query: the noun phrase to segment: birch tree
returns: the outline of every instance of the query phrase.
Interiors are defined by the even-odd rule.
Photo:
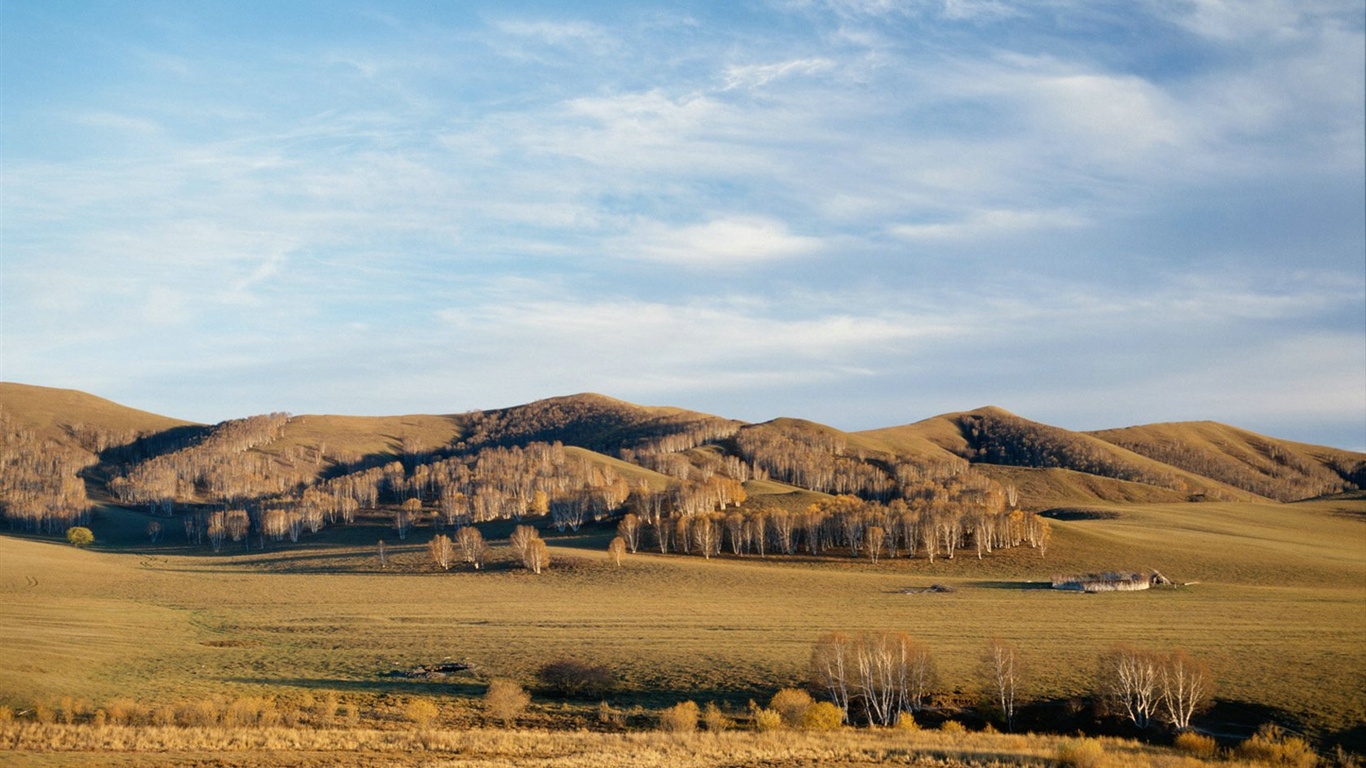
[[[1099,666],[1101,695],[1111,712],[1129,720],[1137,728],[1146,729],[1157,712],[1161,697],[1161,659],[1154,653],[1125,644],[1119,644],[1101,657]]]
[[[428,551],[434,563],[444,570],[448,571],[453,561],[455,548],[450,537],[444,534],[438,534],[429,542]]]
[[[987,689],[991,696],[993,706],[999,710],[1008,731],[1012,731],[1016,709],[1016,696],[1020,679],[1021,667],[1017,649],[1014,644],[999,638],[993,638],[988,644],[983,654],[982,667]]]
[[[483,567],[487,552],[487,545],[480,531],[472,526],[466,526],[458,530],[456,537],[456,545],[460,551],[463,561],[473,566],[475,570],[479,570]]]
[[[1192,658],[1184,650],[1178,650],[1163,657],[1159,671],[1161,694],[1161,717],[1179,731],[1190,729],[1191,718],[1210,702],[1213,692],[1213,681],[1208,669],[1204,664]]]

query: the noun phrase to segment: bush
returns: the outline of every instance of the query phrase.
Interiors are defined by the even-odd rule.
[[[624,717],[622,712],[612,707],[610,703],[606,701],[601,701],[598,706],[597,711],[597,722],[604,725],[621,726],[624,722]]]
[[[1058,764],[1064,768],[1098,768],[1103,764],[1105,755],[1103,746],[1099,742],[1089,739],[1066,740],[1058,747]]]
[[[900,712],[892,727],[896,730],[901,731],[911,732],[920,730],[920,726],[915,720],[912,714],[908,712]]]
[[[782,727],[783,723],[781,715],[776,711],[772,709],[755,707],[753,710],[753,721],[755,729],[760,732],[768,732],[776,730]]]
[[[405,708],[405,716],[420,728],[425,729],[434,721],[439,714],[439,710],[436,704],[426,698],[413,698]]]
[[[67,529],[66,534],[66,538],[69,543],[74,546],[80,548],[88,546],[94,542],[94,536],[89,528],[81,526],[75,526]]]
[[[1250,738],[1238,746],[1237,751],[1239,756],[1251,761],[1256,761],[1299,768],[1312,768],[1318,764],[1318,757],[1307,742],[1303,739],[1285,734],[1281,728],[1273,724],[1265,724]]]
[[[570,659],[559,659],[542,667],[538,673],[538,680],[542,689],[548,693],[566,698],[600,698],[608,693],[614,686],[613,674],[604,666],[592,665]]]
[[[803,725],[806,713],[813,703],[813,699],[807,692],[792,688],[786,688],[778,691],[770,700],[769,708],[779,713],[783,724],[790,728],[798,728]]]
[[[715,702],[708,702],[702,713],[702,719],[708,731],[713,732],[718,732],[730,729],[733,723],[730,717],[725,714]]]
[[[676,733],[692,733],[697,729],[700,712],[698,705],[691,701],[684,701],[662,711],[660,715],[660,730]]]
[[[1213,738],[1190,731],[1183,731],[1176,736],[1173,746],[1179,751],[1204,759],[1210,759],[1216,756],[1217,750],[1217,744]]]
[[[483,705],[486,715],[507,725],[516,719],[530,703],[530,697],[517,682],[505,679],[494,679],[490,683],[483,699]]]
[[[940,726],[939,730],[944,733],[954,735],[962,735],[966,733],[967,729],[963,724],[951,719],[943,722]]]
[[[840,728],[843,723],[843,711],[833,703],[822,701],[813,704],[805,710],[801,726],[806,730],[815,731],[831,731]]]

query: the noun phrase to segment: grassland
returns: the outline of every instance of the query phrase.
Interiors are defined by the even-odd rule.
[[[149,552],[81,551],[46,541],[0,537],[0,702],[18,708],[71,696],[95,706],[121,696],[154,703],[239,695],[303,698],[334,690],[381,719],[395,720],[404,697],[423,694],[442,702],[445,727],[469,727],[481,723],[472,702],[491,676],[510,676],[529,684],[538,665],[563,655],[610,666],[622,684],[613,705],[653,709],[684,698],[720,702],[734,709],[803,680],[811,643],[824,631],[892,628],[909,632],[931,646],[939,662],[946,700],[971,696],[977,655],[986,638],[999,636],[1018,642],[1030,661],[1029,698],[1063,698],[1088,692],[1096,655],[1119,640],[1159,650],[1181,647],[1211,663],[1224,700],[1256,704],[1329,738],[1358,740],[1366,712],[1366,553],[1361,501],[1295,504],[1195,504],[1111,507],[1083,519],[1059,521],[1047,560],[1030,551],[1001,552],[980,561],[961,553],[955,562],[713,559],[637,554],[616,570],[603,555],[606,531],[552,539],[553,568],[540,578],[497,561],[489,572],[433,572],[424,560],[425,530],[392,548],[389,567],[381,572],[373,552],[374,539],[391,533],[362,526],[297,549],[210,557],[169,546]],[[1154,567],[1189,587],[1132,594],[1076,595],[1042,589],[1052,572]],[[592,726],[591,709],[538,699],[527,723]],[[391,679],[383,673],[449,659],[470,663],[471,674],[445,681]],[[904,590],[936,583],[956,587],[950,594],[905,594]]]

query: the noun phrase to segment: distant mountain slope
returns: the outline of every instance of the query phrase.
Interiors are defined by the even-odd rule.
[[[1280,501],[1292,501],[1341,492],[1366,484],[1366,457],[1347,451],[1280,440],[1215,422],[1203,421],[1156,424],[1098,431],[1089,434],[1119,447],[1253,493]]]
[[[1209,496],[1229,500],[1251,500],[1255,495],[1244,489],[1161,462],[1093,436],[1027,420],[1000,408],[989,406],[970,411],[943,415],[905,426],[862,433],[886,443],[899,445],[927,457],[951,454],[978,464],[1069,470],[1077,473],[1164,488],[1187,497]]]
[[[519,444],[532,441],[561,442],[608,454],[658,443],[667,450],[684,450],[706,441],[728,436],[741,426],[741,422],[677,408],[641,406],[593,393],[585,393],[571,396],[551,398],[519,406],[470,414],[469,434],[464,438],[467,446]]]
[[[450,446],[459,441],[466,429],[468,416],[429,415],[412,415],[369,417],[309,414],[290,418],[284,426],[278,439],[263,448],[267,451],[277,453],[302,450],[327,455],[343,463],[359,463],[365,459],[398,458],[406,453],[428,452]]]
[[[136,437],[162,432],[179,427],[193,426],[193,423],[127,407],[106,399],[75,390],[45,387],[0,381],[0,411],[17,426],[36,431],[41,437],[96,452],[113,439],[115,445],[130,442]]]
[[[70,489],[72,515],[81,513],[78,474],[101,500],[105,492],[127,504],[147,503],[150,510],[209,503],[295,504],[305,496],[339,498],[350,491],[364,507],[395,505],[414,495],[432,508],[443,486],[468,496],[524,501],[537,483],[553,490],[552,502],[606,487],[610,504],[641,484],[681,505],[689,495],[727,493],[725,483],[748,483],[772,496],[780,486],[816,495],[854,495],[877,504],[926,497],[928,486],[983,481],[1026,509],[1087,502],[1170,502],[1205,499],[1250,500],[1267,497],[1285,501],[1362,488],[1366,481],[1366,454],[1282,441],[1212,422],[1165,424],[1081,433],[1034,422],[993,406],[943,415],[902,426],[851,433],[799,418],[781,418],[755,425],[678,408],[641,406],[592,393],[558,397],[507,408],[450,415],[356,416],[268,414],[204,426],[136,410],[81,392],[7,383],[0,384],[0,415],[11,457],[42,456],[48,443],[76,452],[48,485]],[[26,472],[42,472],[41,463],[28,462]]]

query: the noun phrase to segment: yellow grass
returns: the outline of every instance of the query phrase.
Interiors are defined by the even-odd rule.
[[[601,534],[580,535],[593,549],[574,549],[551,537],[553,568],[540,578],[516,569],[439,573],[421,565],[428,529],[390,550],[397,572],[379,572],[371,549],[319,544],[269,553],[221,557],[118,555],[0,536],[0,703],[20,709],[68,695],[99,702],[118,696],[163,703],[216,695],[341,692],[377,708],[402,706],[392,698],[427,694],[447,703],[482,696],[484,680],[503,675],[530,684],[539,665],[564,655],[611,668],[622,685],[612,703],[657,709],[683,699],[727,702],[733,709],[804,680],[810,647],[821,632],[897,629],[928,643],[939,661],[944,690],[972,691],[977,657],[988,637],[1000,636],[1019,644],[1031,668],[1024,698],[1064,697],[1088,692],[1096,656],[1118,640],[1165,651],[1180,646],[1212,666],[1222,697],[1279,708],[1324,733],[1338,732],[1366,721],[1366,551],[1362,539],[1361,501],[1289,505],[1214,504],[1113,507],[1114,519],[1059,521],[1047,560],[1028,550],[1001,551],[981,561],[964,552],[954,561],[797,561],[629,556],[621,569],[609,567]],[[1042,589],[1052,572],[1157,568],[1177,582],[1200,581],[1192,587],[1127,594],[1077,595]],[[381,673],[449,659],[466,660],[473,674],[445,682],[394,680]],[[958,587],[949,594],[903,594],[934,582]],[[537,701],[534,722],[553,721],[558,705]]]
[[[476,730],[383,731],[362,729],[345,730],[47,726],[13,724],[0,726],[0,756],[7,765],[178,765],[220,760],[235,765],[281,765],[308,758],[311,764],[465,766],[487,768],[514,766],[681,768],[746,765],[816,765],[837,768],[894,765],[996,765],[1049,766],[1071,740],[1052,737],[895,730],[812,732],[624,733]],[[1111,738],[1081,742],[1100,756],[1097,768],[1197,768],[1208,763],[1165,749]],[[1219,763],[1234,768],[1242,763]]]

